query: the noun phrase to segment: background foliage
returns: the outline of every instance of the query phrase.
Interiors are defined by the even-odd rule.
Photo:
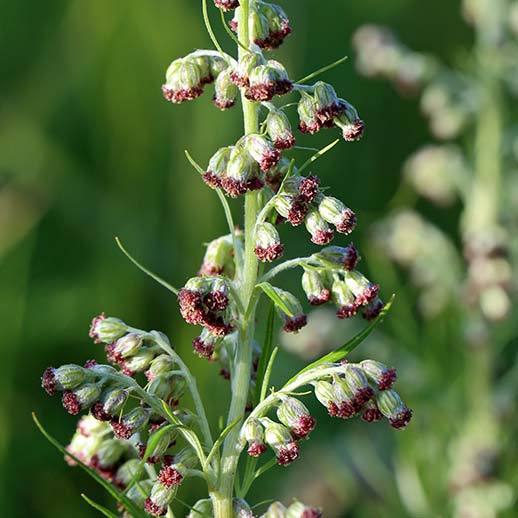
[[[137,271],[116,248],[113,237],[118,234],[135,256],[177,286],[197,269],[203,253],[201,244],[226,231],[216,196],[203,186],[182,155],[185,147],[203,164],[215,149],[240,135],[238,112],[223,114],[204,101],[173,108],[161,98],[160,87],[165,67],[172,58],[210,44],[202,24],[198,2],[191,0],[66,1],[28,2],[2,2],[0,22],[0,84],[0,316],[2,323],[0,394],[0,506],[4,517],[83,518],[97,515],[78,496],[82,491],[102,502],[103,492],[80,471],[70,469],[34,428],[29,415],[35,408],[50,431],[65,443],[71,435],[75,424],[39,387],[40,372],[51,362],[55,365],[103,355],[86,336],[90,317],[103,310],[141,327],[166,331],[198,376],[202,393],[210,395],[209,415],[215,423],[227,406],[225,381],[206,363],[191,354],[192,330],[182,323],[170,294]],[[355,354],[398,364],[402,380],[399,390],[417,414],[407,433],[394,433],[385,426],[330,422],[321,409],[314,408],[320,424],[305,452],[305,459],[290,470],[275,469],[252,493],[252,502],[300,495],[308,503],[325,503],[328,517],[407,516],[449,516],[447,479],[449,444],[457,423],[462,421],[463,384],[477,382],[462,378],[463,351],[451,331],[455,314],[432,323],[421,322],[415,309],[415,291],[398,271],[392,282],[388,263],[371,251],[369,225],[386,214],[400,182],[401,162],[427,138],[427,130],[412,99],[402,99],[387,83],[367,80],[356,73],[350,39],[358,25],[374,22],[389,25],[413,48],[435,53],[449,63],[461,61],[472,42],[472,33],[461,19],[459,1],[365,0],[361,2],[282,0],[295,31],[280,51],[292,76],[298,77],[347,53],[351,60],[329,73],[327,79],[357,106],[368,127],[365,138],[358,144],[342,146],[318,165],[318,175],[358,213],[360,224],[353,237],[371,269],[372,277],[385,282],[384,295],[399,291],[394,311],[377,337]],[[303,361],[283,352],[274,376],[285,380]],[[456,207],[435,213],[434,220],[455,238]],[[293,257],[308,246],[304,233],[282,230]],[[411,461],[431,462],[422,479],[430,500],[423,504]],[[502,345],[502,370],[515,362],[516,343]],[[199,496],[191,483],[181,498],[192,503]],[[516,485],[518,477],[510,464],[503,476]],[[310,145],[326,144],[332,137],[321,134]],[[516,440],[509,442],[508,458],[517,454]],[[346,324],[342,337],[351,335],[353,324]]]

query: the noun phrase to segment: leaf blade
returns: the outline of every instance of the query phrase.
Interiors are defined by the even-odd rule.
[[[97,503],[84,494],[81,494],[81,497],[92,507],[97,510],[101,513],[108,518],[118,518],[117,515],[116,515],[109,510],[103,506]]]
[[[290,317],[293,317],[293,314],[286,304],[284,303],[271,284],[267,282],[263,282],[255,286],[262,290],[272,301],[275,305],[281,309],[284,313]]]

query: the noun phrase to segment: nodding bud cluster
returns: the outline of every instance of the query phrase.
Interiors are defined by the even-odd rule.
[[[234,253],[234,246],[232,237],[230,234],[218,238],[210,242],[207,247],[199,273],[199,275],[206,276],[215,276],[222,275],[229,278],[233,277],[235,272]]]
[[[298,105],[299,123],[300,132],[312,134],[316,133],[323,128],[339,127],[342,131],[343,137],[345,141],[357,141],[363,136],[364,130],[364,123],[361,119],[356,109],[347,101],[338,97],[333,87],[327,83],[321,82],[317,82],[314,86],[312,95],[306,91],[301,92],[301,98]]]
[[[265,514],[261,515],[261,518],[322,518],[322,513],[319,509],[308,506],[298,501],[296,501],[287,508],[280,502],[273,502],[268,508]]]
[[[201,51],[197,51],[185,57],[174,60],[166,71],[166,82],[162,87],[162,91],[165,99],[173,103],[178,103],[193,100],[202,95],[204,86],[213,82],[229,67],[223,58],[207,53]]]
[[[261,0],[255,1],[255,10],[250,14],[249,24],[249,28],[252,39],[257,46],[262,49],[269,50],[277,49],[284,41],[285,39],[292,31],[288,17],[282,8],[278,5],[265,2]],[[237,33],[238,28],[238,13],[230,23],[231,28]]]
[[[360,414],[365,421],[372,422],[380,420],[383,416],[387,418],[391,426],[397,429],[404,428],[410,421],[412,413],[403,403],[398,395],[392,388],[396,378],[396,372],[382,364],[373,360],[366,360],[358,364],[344,364],[333,374],[312,382],[316,397],[327,409],[330,416],[348,419]]]
[[[256,226],[255,235],[255,253],[258,259],[263,262],[271,262],[281,257],[284,251],[284,247],[280,241],[279,233],[275,227],[270,223],[264,222]]]
[[[278,305],[276,305],[276,309],[280,317],[284,323],[283,330],[287,332],[294,333],[298,332],[301,329],[307,324],[307,317],[304,313],[300,302],[294,295],[277,287],[273,287],[276,294],[282,302],[285,309],[282,308]]]
[[[225,336],[233,331],[233,321],[232,306],[226,280],[221,277],[195,277],[190,279],[180,291],[178,295],[178,299],[182,316],[187,323],[195,325],[201,325],[209,331],[211,335],[218,337]]]

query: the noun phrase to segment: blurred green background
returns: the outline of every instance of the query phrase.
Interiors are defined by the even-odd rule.
[[[197,375],[214,424],[227,407],[227,385],[209,365],[192,354],[190,342],[196,331],[181,322],[174,297],[136,270],[114,245],[116,235],[142,262],[177,286],[197,270],[203,254],[203,243],[225,232],[225,222],[215,194],[205,187],[183,157],[187,147],[198,161],[205,164],[216,148],[235,140],[241,133],[239,108],[222,114],[205,98],[175,107],[163,101],[159,87],[170,60],[210,44],[202,22],[199,2],[192,0],[111,1],[57,0],[50,2],[26,1],[1,3],[0,106],[0,315],[2,332],[0,390],[0,516],[7,518],[84,518],[98,515],[80,499],[81,492],[107,504],[105,494],[82,472],[68,468],[60,456],[35,429],[30,416],[34,409],[53,434],[66,443],[76,422],[40,389],[40,375],[47,366],[102,357],[102,350],[87,337],[90,318],[103,310],[140,328],[164,330]],[[370,355],[399,366],[401,381],[399,389],[417,415],[407,433],[395,433],[387,427],[330,421],[321,408],[313,407],[321,424],[304,450],[304,460],[289,470],[275,469],[253,489],[251,502],[295,496],[325,505],[329,517],[419,516],[422,496],[406,458],[431,459],[422,483],[429,486],[432,516],[450,516],[445,468],[434,466],[447,459],[446,441],[453,434],[452,411],[447,419],[440,418],[462,400],[458,371],[465,353],[449,334],[449,320],[415,339],[401,340],[401,332],[420,325],[414,307],[413,288],[403,285],[399,301],[380,334],[356,354],[358,358]],[[361,78],[355,69],[350,35],[360,25],[373,22],[391,25],[412,48],[435,53],[449,62],[464,54],[472,42],[472,33],[461,19],[459,1],[386,0],[338,1],[285,0],[281,3],[290,16],[294,31],[278,54],[293,77],[301,76],[347,53],[352,59],[326,76],[339,92],[357,106],[368,127],[365,138],[355,145],[342,145],[315,168],[325,184],[357,211],[360,223],[353,237],[364,256],[373,278],[386,279],[391,276],[375,269],[376,257],[369,257],[369,226],[385,214],[400,182],[401,162],[429,136],[414,100],[401,98],[388,83]],[[301,230],[282,230],[290,257],[308,249],[308,234]],[[283,352],[274,377],[280,380],[304,363],[301,359]],[[455,233],[456,208],[440,211],[433,216],[447,232]],[[314,137],[300,136],[298,144],[319,147],[334,137],[325,134]],[[182,489],[182,498],[192,504],[200,494],[201,485]],[[383,287],[385,296],[398,289],[402,278]],[[231,44],[214,17],[220,38],[228,49]],[[287,276],[284,284],[296,288],[298,275]],[[344,340],[360,323],[351,323],[344,329]],[[514,361],[511,346],[502,362]],[[404,466],[394,476],[393,465]],[[306,152],[295,152],[304,161]]]

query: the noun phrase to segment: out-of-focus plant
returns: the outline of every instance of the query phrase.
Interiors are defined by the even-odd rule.
[[[182,317],[189,324],[201,326],[202,332],[192,343],[196,354],[219,365],[220,373],[231,382],[231,402],[226,422],[216,438],[206,415],[204,399],[190,370],[163,333],[135,328],[117,318],[100,315],[93,319],[89,334],[95,343],[104,344],[109,365],[90,361],[83,366],[69,364],[46,369],[41,382],[48,395],[62,394],[63,407],[72,415],[89,412],[80,419],[69,447],[63,449],[34,418],[43,433],[64,453],[70,465],[80,465],[117,500],[122,516],[173,516],[173,503],[180,502],[178,487],[187,479],[198,477],[207,484],[207,497],[193,505],[189,516],[203,515],[221,518],[254,515],[245,499],[254,481],[276,464],[287,466],[299,457],[300,444],[315,429],[316,421],[302,402],[300,389],[307,386],[331,416],[348,419],[360,414],[367,423],[385,418],[394,429],[405,428],[413,415],[393,389],[396,371],[375,360],[364,360],[356,364],[344,362],[345,357],[365,339],[389,309],[379,298],[379,287],[356,270],[360,257],[354,245],[328,246],[336,231],[347,236],[355,229],[356,215],[343,202],[324,193],[317,175],[303,175],[311,164],[340,142],[336,140],[297,167],[296,162],[281,155],[296,145],[286,110],[292,105],[273,102],[292,92],[298,94],[299,130],[312,135],[324,128],[339,128],[345,141],[360,140],[365,126],[353,105],[338,97],[333,87],[325,82],[308,83],[344,59],[293,82],[282,64],[267,58],[266,52],[277,48],[292,31],[282,7],[259,0],[214,0],[228,33],[238,47],[238,59],[223,51],[211,28],[207,0],[202,0],[202,12],[216,50],[198,50],[170,63],[162,90],[165,99],[175,104],[199,98],[209,83],[215,83],[214,105],[225,111],[241,99],[245,134],[233,145],[219,149],[203,170],[187,152],[186,156],[206,184],[217,192],[228,222],[228,234],[209,242],[199,273],[178,290],[134,260],[119,241],[120,249],[141,269],[178,297]],[[346,319],[361,313],[371,323],[342,346],[305,367],[279,389],[270,388],[270,376],[276,356],[272,338],[276,312],[286,333],[297,333],[308,321],[296,296],[271,284],[278,274],[294,268],[302,268],[302,287],[311,305],[335,304],[337,318]],[[265,272],[265,265],[280,258],[284,251],[277,225],[286,222],[295,227],[304,224],[314,244],[324,246],[317,253],[285,261]],[[321,511],[296,501],[287,507],[278,502],[272,503],[263,516],[307,517],[320,516]],[[262,296],[271,302],[263,347],[256,342],[256,313]],[[237,229],[226,197],[244,199],[244,230]],[[114,513],[85,497],[86,501],[108,517]],[[270,450],[274,457],[258,466],[258,458]],[[245,448],[249,456],[241,467],[238,462]],[[185,394],[191,396],[192,408],[184,406]],[[234,19],[226,21],[225,11],[235,11]]]
[[[359,69],[366,75],[387,78],[400,90],[419,96],[422,113],[428,118],[431,133],[440,142],[426,145],[411,156],[404,166],[402,192],[413,191],[438,207],[459,207],[458,230],[462,241],[458,243],[436,225],[407,205],[408,196],[395,197],[395,212],[376,227],[376,239],[388,256],[410,272],[411,279],[418,289],[418,306],[424,319],[439,327],[453,314],[455,318],[451,339],[466,346],[465,364],[461,372],[467,392],[460,402],[461,408],[453,407],[442,417],[456,421],[455,436],[448,436],[441,448],[450,451],[448,473],[428,480],[422,487],[429,502],[433,502],[432,494],[442,495],[444,505],[447,489],[453,497],[452,514],[459,517],[490,518],[510,508],[514,498],[512,486],[505,479],[506,467],[517,461],[507,455],[510,436],[517,428],[507,426],[508,408],[502,407],[502,392],[516,389],[515,369],[500,365],[498,353],[516,334],[516,327],[508,320],[512,313],[512,297],[516,289],[516,279],[512,274],[516,256],[516,224],[517,220],[515,130],[507,116],[516,100],[518,3],[505,0],[464,0],[464,15],[475,31],[475,43],[469,59],[457,68],[450,68],[433,57],[411,51],[400,43],[388,27],[366,26],[359,29],[353,39],[358,56]]]

